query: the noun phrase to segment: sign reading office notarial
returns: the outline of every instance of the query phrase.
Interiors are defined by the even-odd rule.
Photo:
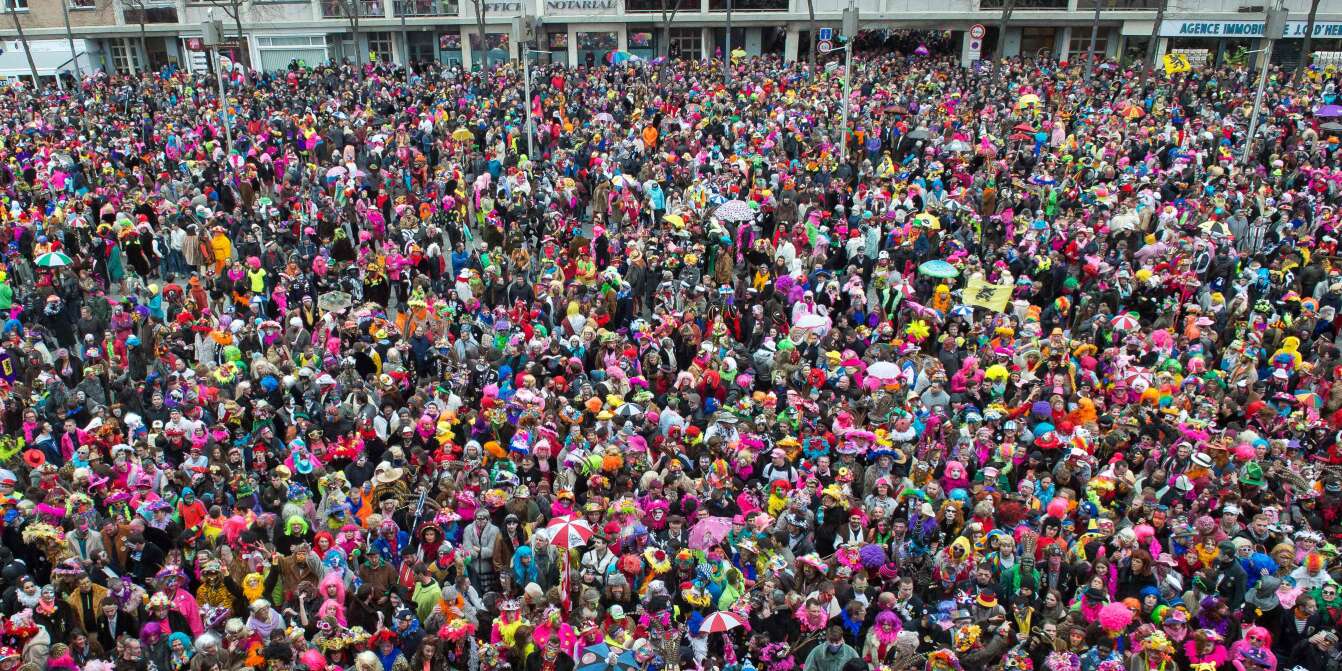
[[[547,15],[566,14],[583,15],[614,14],[619,12],[619,0],[545,0],[545,11]]]
[[[1160,36],[1165,37],[1257,38],[1262,37],[1265,23],[1260,21],[1175,21],[1166,20],[1161,24]],[[1333,22],[1317,21],[1314,27],[1313,37],[1342,37],[1342,22]],[[1295,38],[1303,38],[1307,27],[1307,21],[1289,21],[1286,25],[1284,37],[1288,39]]]

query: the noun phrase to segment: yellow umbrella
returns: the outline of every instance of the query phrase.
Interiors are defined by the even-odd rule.
[[[927,228],[933,230],[940,230],[940,225],[939,220],[936,216],[926,213],[921,213],[915,217],[915,221]]]
[[[682,216],[674,214],[668,214],[663,216],[663,220],[678,228],[682,228],[685,226],[685,222]]]
[[[468,129],[463,127],[454,130],[451,136],[453,140],[460,141],[469,141],[474,139],[474,134]]]
[[[1025,94],[1020,97],[1017,102],[1017,106],[1020,107],[1031,105],[1036,105],[1040,103],[1040,99],[1036,94],[1030,93],[1029,94]]]

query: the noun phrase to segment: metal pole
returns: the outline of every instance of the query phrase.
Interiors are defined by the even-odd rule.
[[[529,43],[524,43],[522,51],[523,60],[524,94],[525,98],[523,105],[525,117],[524,131],[527,137],[527,144],[528,158],[534,161],[535,154],[531,100],[532,100],[529,67],[529,61],[532,51],[529,47]]]
[[[724,57],[723,69],[724,83],[729,86],[731,82],[731,61],[732,39],[732,12],[733,4],[732,0],[727,0],[727,6]]]
[[[82,72],[78,60],[79,55],[76,51],[69,17],[68,0],[61,0],[61,5],[63,13],[64,25],[66,32],[67,39],[72,58],[76,79],[82,82]],[[82,85],[78,87],[82,92]]]
[[[843,48],[845,52],[844,85],[841,115],[841,127],[839,155],[841,164],[846,163],[848,129],[849,125],[849,112],[851,96],[851,83],[852,43],[850,40]]]
[[[227,154],[230,158],[233,151],[233,144],[230,126],[227,113],[227,99],[224,87],[222,73],[222,59],[220,51],[217,46],[211,49],[214,56],[216,79],[220,104],[219,117],[225,132]],[[226,165],[232,165],[226,156]]]
[[[1093,0],[1095,4],[1093,19],[1087,53],[1087,61],[1084,73],[1084,78],[1085,82],[1089,83],[1091,79],[1094,66],[1097,37],[1101,11],[1101,4],[1102,0]]]
[[[1241,158],[1242,165],[1248,165],[1252,151],[1264,94],[1266,82],[1275,43],[1274,36],[1269,36],[1266,40],[1266,45],[1263,52],[1263,57],[1250,120]],[[1274,0],[1273,9],[1280,10],[1283,4],[1283,0]]]

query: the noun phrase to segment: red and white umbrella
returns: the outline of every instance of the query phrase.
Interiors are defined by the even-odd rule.
[[[594,530],[584,518],[573,516],[575,517],[562,517],[552,520],[546,527],[552,546],[568,549],[584,546],[594,534]]]
[[[1131,313],[1123,313],[1114,317],[1110,322],[1113,329],[1118,331],[1129,332],[1136,331],[1139,327],[1138,319]]]
[[[700,626],[700,633],[723,633],[737,627],[742,626],[742,622],[737,615],[728,612],[720,611],[716,611],[705,618]]]

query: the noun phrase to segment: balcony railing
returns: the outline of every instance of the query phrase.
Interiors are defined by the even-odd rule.
[[[178,22],[178,14],[176,6],[156,6],[151,2],[146,2],[143,7],[139,6],[128,6],[123,8],[124,23],[137,25],[142,22],[146,24],[172,24]],[[143,14],[143,22],[141,20]]]
[[[732,12],[785,12],[789,10],[789,0],[732,0]],[[727,0],[710,0],[709,11],[714,12],[725,12],[727,8]]]
[[[1154,11],[1158,9],[1160,0],[1078,0],[1077,9],[1094,10],[1097,1],[1102,11]]]
[[[1068,8],[1068,0],[1016,0],[1014,6],[1014,10],[1064,10]],[[980,9],[987,10],[993,10],[1002,9],[1004,5],[1004,0],[980,0]]]
[[[416,17],[441,16],[455,16],[459,14],[459,5],[457,0],[397,0],[393,6],[397,16]]]
[[[355,12],[362,18],[381,18],[385,16],[384,6],[381,0],[322,0],[322,14],[324,18],[343,18]]]

